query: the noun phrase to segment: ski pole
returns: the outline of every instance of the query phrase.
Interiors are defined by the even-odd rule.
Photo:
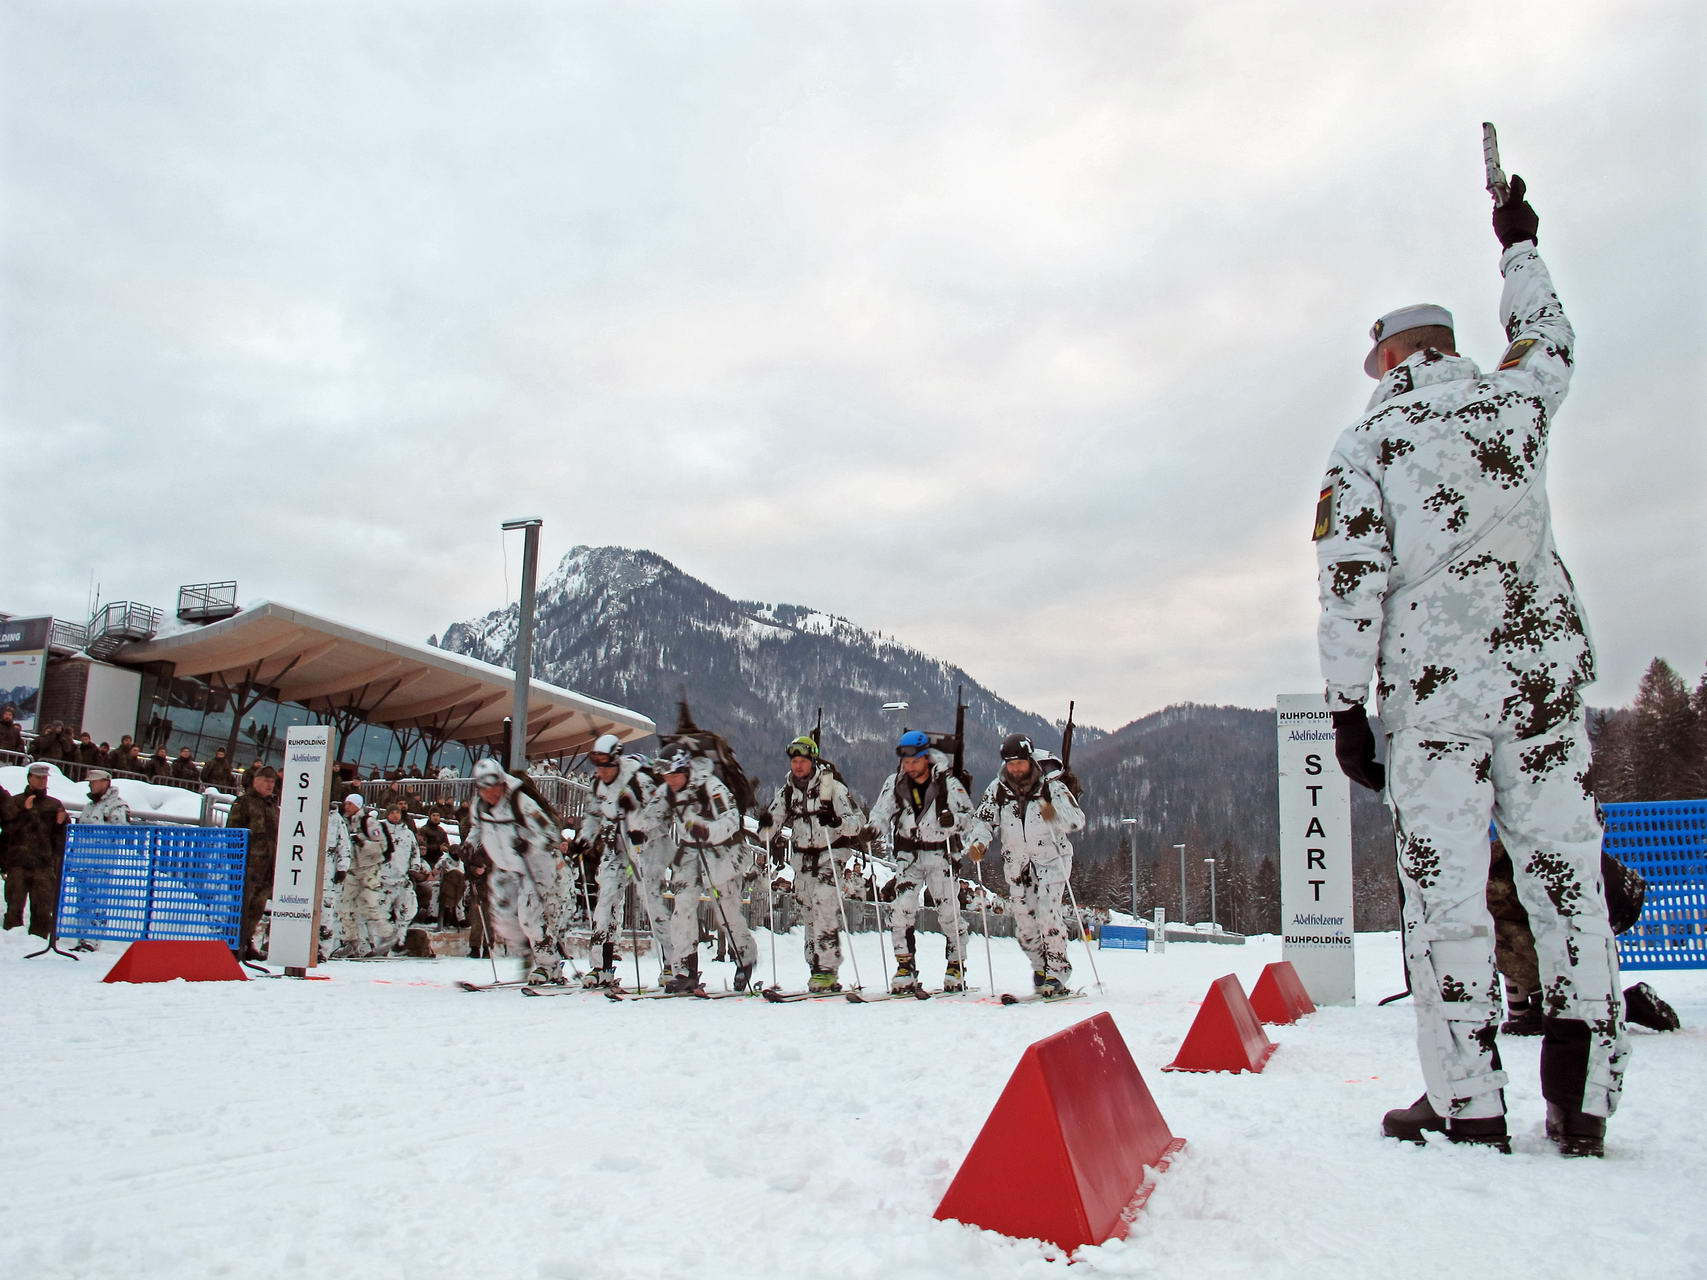
[[[876,919],[880,961],[883,969],[885,990],[889,988],[892,981],[887,950],[885,946],[881,899],[876,886],[875,870],[878,863],[869,853],[864,860],[870,900]]]
[[[659,953],[661,970],[666,961],[664,940],[659,932],[656,919],[642,887],[644,883],[642,870],[630,851],[623,851],[631,882],[629,887],[639,901],[641,909],[647,917],[649,931],[654,947]],[[643,986],[640,976],[637,939],[631,934],[637,978],[636,983],[637,990]]]
[[[480,916],[482,923],[483,937],[488,959],[492,967],[494,983],[500,981],[494,955],[492,949],[493,935],[489,919],[480,893],[476,889],[475,896],[475,907]]]
[[[703,846],[696,843],[694,846],[702,873],[705,877],[706,886],[732,947],[736,945],[735,935],[723,904],[722,894],[711,874],[707,857]],[[738,968],[744,960],[744,956],[742,961],[738,961]]]
[[[1083,926],[1082,920],[1071,883],[1070,868],[1066,883],[1067,893],[1073,912],[1073,925],[1085,947],[1089,963],[1099,992],[1106,992],[1095,963],[1093,952]]]
[[[776,954],[776,940],[774,886],[774,870],[767,851],[763,855],[767,892],[767,903],[768,931],[770,938],[770,955],[772,971],[772,988],[779,988],[779,977]]]
[[[980,892],[980,907],[991,993],[996,990],[993,972],[993,959],[991,950],[987,908],[988,894],[985,889],[981,871],[981,859],[973,861]]]
[[[833,847],[824,851],[831,861],[831,867],[842,927],[848,938],[848,953],[854,970],[855,990],[863,990],[863,984],[860,974],[854,942],[841,883],[842,868],[833,857],[834,851]]]

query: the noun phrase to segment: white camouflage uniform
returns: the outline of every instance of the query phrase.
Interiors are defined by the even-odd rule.
[[[758,947],[746,923],[741,896],[744,873],[744,846],[737,840],[742,828],[742,817],[727,786],[716,775],[711,761],[700,756],[693,761],[688,780],[680,792],[672,792],[666,784],[659,787],[646,821],[667,829],[668,875],[676,890],[669,925],[666,961],[679,975],[691,959],[697,966],[699,901],[703,892],[712,898],[713,918],[724,926],[735,949],[738,965],[750,969],[757,961]],[[689,822],[702,826],[705,833],[697,839],[685,829]]]
[[[853,797],[827,764],[814,760],[812,773],[802,782],[791,775],[778,789],[758,833],[763,845],[773,832],[788,831],[793,893],[802,921],[806,962],[813,974],[836,974],[843,960],[840,933],[842,921],[837,848],[848,849],[864,828],[865,818]]]
[[[971,832],[973,841],[988,842],[992,831],[1000,837],[1006,878],[1012,890],[1010,904],[1019,943],[1038,974],[1066,983],[1072,974],[1067,948],[1071,927],[1064,904],[1074,853],[1068,836],[1084,827],[1084,815],[1054,760],[1038,758],[1024,783],[1017,783],[1007,775],[1006,763],[986,790],[976,816],[981,829]],[[1042,811],[1046,801],[1053,813],[1047,818]]]
[[[382,867],[382,906],[386,909],[385,924],[389,941],[383,950],[388,953],[402,943],[418,909],[418,899],[410,870],[428,870],[420,857],[420,847],[412,826],[405,817],[404,821],[395,824],[385,819],[384,825],[390,838],[391,851]]]
[[[491,933],[511,952],[530,964],[549,939],[553,949],[562,935],[557,884],[560,869],[555,852],[561,836],[547,812],[522,789],[521,779],[504,772],[505,795],[489,807],[477,791],[470,806],[467,848],[482,848],[493,862],[488,885]]]
[[[110,784],[99,800],[90,800],[76,817],[80,823],[119,825],[131,824],[132,820],[130,808],[117,789]]]
[[[609,784],[596,779],[578,837],[597,851],[597,900],[593,907],[589,943],[591,967],[604,971],[612,970],[615,936],[621,925],[621,913],[628,884],[634,884],[639,900],[642,917],[661,952],[664,948],[663,930],[668,917],[662,895],[663,864],[672,851],[667,840],[661,840],[668,827],[662,808],[655,803],[660,787],[643,768],[640,758],[624,755],[618,759],[617,774]]]
[[[339,909],[344,887],[335,880],[338,872],[349,873],[353,854],[348,825],[341,808],[337,805],[328,818],[320,920],[320,947],[323,955],[329,955],[345,941],[343,913]]]
[[[1388,784],[1405,895],[1406,954],[1417,1011],[1420,1055],[1430,1103],[1442,1117],[1485,1118],[1502,1114],[1505,1082],[1493,1044],[1500,1000],[1486,899],[1490,817],[1512,858],[1518,892],[1534,927],[1548,1017],[1580,1025],[1554,1028],[1543,1048],[1543,1090],[1549,1101],[1599,1117],[1615,1110],[1626,1056],[1616,955],[1600,878],[1601,829],[1587,783],[1590,755],[1578,690],[1595,675],[1592,648],[1572,581],[1554,549],[1545,484],[1551,419],[1565,395],[1573,366],[1573,333],[1532,241],[1504,251],[1501,312],[1511,344],[1495,372],[1484,374],[1468,359],[1431,350],[1417,353],[1382,377],[1364,418],[1341,436],[1330,460],[1317,510],[1321,662],[1331,709],[1362,702],[1375,676],[1389,749]]]
[[[933,748],[924,753],[931,763],[931,777],[921,790],[899,769],[887,779],[870,813],[870,825],[889,841],[897,864],[897,882],[891,917],[892,941],[897,958],[911,960],[915,954],[915,927],[922,889],[928,891],[946,941],[946,961],[952,967],[964,966],[964,927],[960,911],[959,886],[953,870],[954,860],[965,848],[974,819],[972,801],[959,779],[953,776],[949,757]],[[940,802],[946,804],[948,823],[944,825]]]
[[[351,850],[350,868],[338,896],[339,929],[342,943],[355,956],[380,955],[389,949],[390,910],[383,881],[384,867],[387,856],[388,835],[383,820],[366,808],[351,816],[345,816],[340,808],[340,817],[346,829]]]

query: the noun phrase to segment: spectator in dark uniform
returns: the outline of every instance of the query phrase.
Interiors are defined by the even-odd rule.
[[[200,780],[203,785],[215,787],[223,791],[231,789],[236,781],[228,760],[225,748],[217,748],[213,756],[202,769]]]
[[[175,782],[199,783],[201,770],[193,758],[191,750],[188,746],[181,748],[178,756],[171,766],[171,777]]]
[[[45,938],[52,934],[57,897],[59,860],[63,850],[68,817],[62,804],[46,791],[51,767],[39,761],[28,766],[25,791],[0,803],[0,821],[5,827],[4,874],[7,902],[4,923],[6,930],[22,926],[27,905],[30,933]]]
[[[78,763],[88,766],[100,767],[104,765],[106,754],[101,748],[94,743],[91,733],[85,731],[79,737],[77,744],[77,753]]]
[[[227,828],[246,828],[250,834],[239,938],[239,959],[260,959],[254,944],[254,937],[273,885],[279,815],[278,801],[274,795],[278,774],[270,765],[255,769],[249,787],[233,804],[227,818]]]
[[[164,745],[156,746],[154,753],[146,763],[146,774],[150,781],[169,785],[172,779],[172,765]]]
[[[16,722],[16,708],[8,702],[0,711],[0,751],[21,753],[25,750],[22,728]]]

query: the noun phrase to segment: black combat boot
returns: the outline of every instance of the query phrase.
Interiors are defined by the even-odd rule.
[[[754,961],[747,961],[738,965],[733,981],[733,989],[738,992],[744,992],[748,989],[755,965]]]
[[[672,994],[686,994],[697,990],[700,986],[697,955],[687,959],[681,969],[672,976],[664,986],[665,991]]]
[[[1660,1032],[1679,1031],[1681,1023],[1676,1011],[1645,982],[1633,985],[1623,992],[1626,1021]]]
[[[1585,1114],[1580,1108],[1586,1090],[1592,1033],[1589,1025],[1581,1020],[1546,1018],[1540,1065],[1542,1093],[1547,1105],[1546,1133],[1563,1155],[1597,1157],[1604,1155],[1605,1118]]]
[[[1425,1094],[1408,1108],[1390,1111],[1384,1116],[1382,1127],[1384,1136],[1420,1144],[1424,1143],[1424,1132],[1443,1132],[1450,1143],[1488,1146],[1505,1154],[1511,1154],[1505,1116],[1471,1119],[1448,1119],[1437,1114]]]
[[[1547,1105],[1546,1134],[1556,1145],[1563,1157],[1604,1157],[1605,1118],[1585,1114],[1548,1101]]]

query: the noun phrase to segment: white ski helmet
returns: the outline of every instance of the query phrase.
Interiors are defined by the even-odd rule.
[[[506,776],[505,771],[496,759],[488,757],[479,761],[474,767],[472,775],[475,782],[482,786],[487,786],[504,781]]]
[[[589,753],[592,757],[602,755],[614,758],[621,755],[623,745],[621,739],[613,733],[606,733],[597,739],[592,746]]]

